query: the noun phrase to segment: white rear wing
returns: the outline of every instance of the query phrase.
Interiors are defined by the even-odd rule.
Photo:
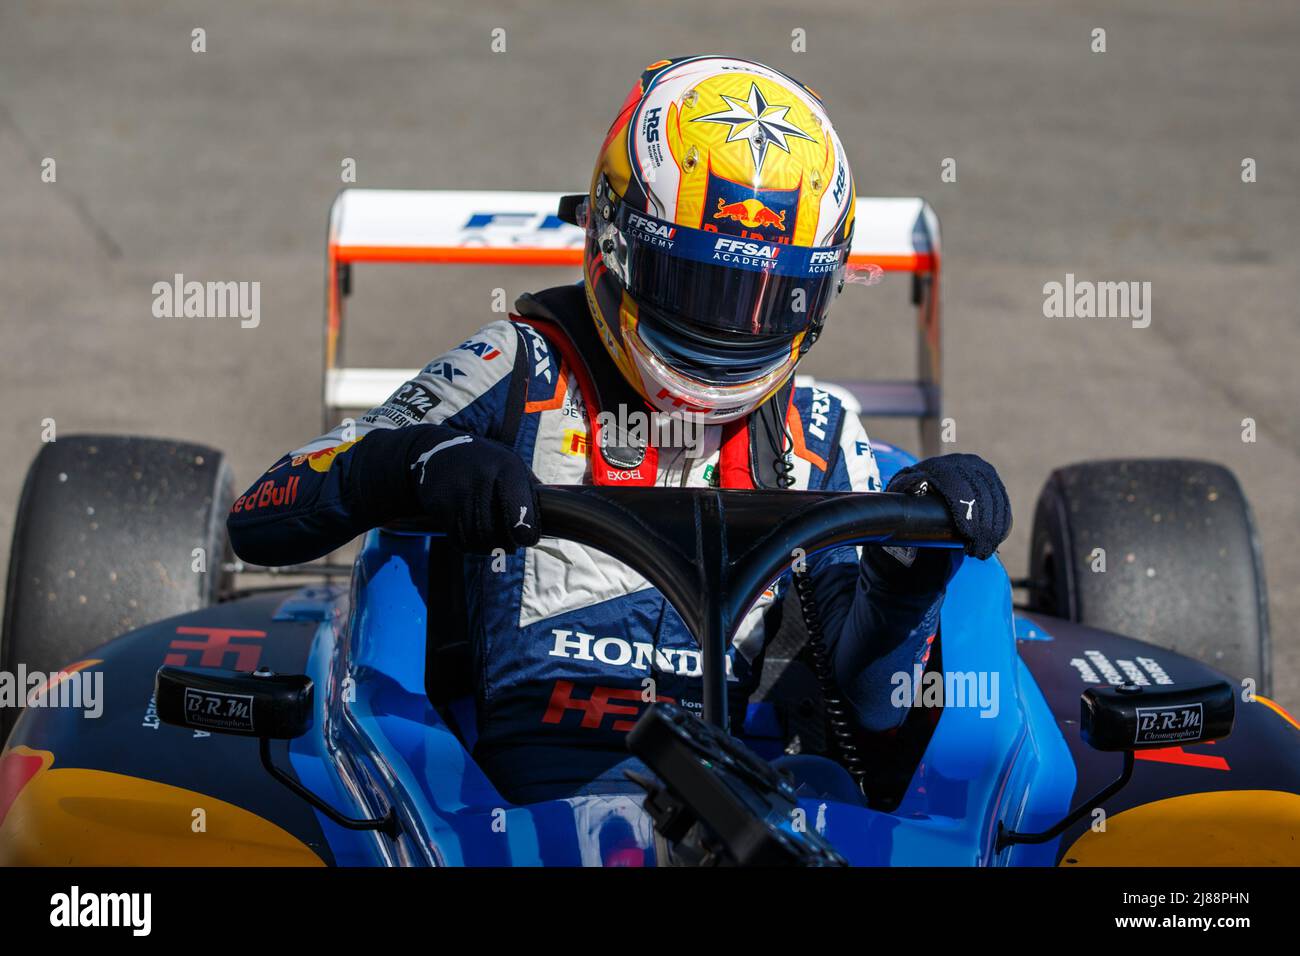
[[[376,407],[417,370],[345,367],[342,363],[342,333],[351,269],[356,262],[581,267],[584,232],[556,215],[562,193],[513,191],[438,191],[351,188],[340,191],[331,209],[327,253],[326,341],[323,386],[325,428],[333,427],[342,413]],[[842,381],[827,384],[861,414],[910,417],[920,420],[923,450],[928,454],[937,450],[941,389],[939,298],[940,234],[937,216],[922,198],[859,198],[849,265],[861,269],[910,273],[918,326],[918,373],[915,381]]]

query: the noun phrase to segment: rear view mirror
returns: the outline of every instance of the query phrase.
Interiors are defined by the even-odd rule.
[[[209,732],[258,738],[261,765],[275,779],[341,826],[355,830],[377,830],[396,838],[401,826],[393,806],[380,818],[353,818],[340,812],[275,765],[271,753],[271,739],[289,740],[303,736],[312,725],[313,683],[306,675],[277,674],[264,667],[252,672],[169,666],[163,666],[156,672],[155,699],[160,721],[169,724]]]
[[[275,739],[293,739],[305,734],[312,720],[313,682],[304,675],[276,674],[266,669],[251,672],[168,666],[163,666],[157,672],[155,688],[158,716],[164,723],[216,733]]]
[[[1235,698],[1232,686],[1225,680],[1202,684],[1158,687],[1130,685],[1092,687],[1081,695],[1081,731],[1083,739],[1095,750],[1113,752],[1170,747],[1227,737],[1232,732],[1235,716]]]
[[[996,845],[998,851],[1017,843],[1039,844],[1059,836],[1067,827],[1107,801],[1126,785],[1133,776],[1136,750],[1173,747],[1227,737],[1232,732],[1235,716],[1235,697],[1231,683],[1221,680],[1203,684],[1155,687],[1132,685],[1091,687],[1081,695],[1081,737],[1092,747],[1100,751],[1124,753],[1123,768],[1118,779],[1070,812],[1053,826],[1041,832],[1019,832],[1008,829],[999,821]]]

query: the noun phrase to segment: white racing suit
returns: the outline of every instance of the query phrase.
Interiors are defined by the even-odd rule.
[[[371,436],[430,422],[495,439],[515,448],[542,484],[634,484],[682,487],[751,487],[764,465],[753,414],[737,424],[700,428],[693,447],[652,447],[640,462],[611,464],[594,449],[592,402],[614,411],[607,395],[627,399],[612,383],[618,373],[587,329],[592,326],[580,285],[520,298],[517,315],[494,322],[433,361],[372,412],[285,455],[236,502],[228,523],[236,552],[248,561],[271,565],[314,559],[370,528],[398,517],[362,493],[364,474],[407,472],[408,462],[388,460],[390,445]],[[543,536],[538,545],[503,557],[459,555],[466,627],[472,643],[477,735],[474,756],[506,796],[522,803],[574,792],[623,789],[624,738],[652,694],[699,710],[701,659],[696,643],[665,599],[631,568],[582,545]],[[946,577],[915,582],[874,571],[853,547],[822,552],[808,560],[836,677],[858,720],[866,730],[886,731],[900,725],[907,711],[890,706],[891,674],[910,673],[929,656]],[[859,419],[819,387],[786,387],[765,407],[785,428],[780,468],[798,489],[880,491],[882,482],[874,452]],[[729,652],[730,699],[743,710],[790,588],[788,576],[764,594],[744,619]]]

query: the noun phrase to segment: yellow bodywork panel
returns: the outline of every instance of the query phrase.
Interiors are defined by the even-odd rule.
[[[1300,866],[1300,794],[1269,790],[1205,792],[1161,799],[1107,817],[1105,832],[1086,831],[1063,856],[1061,866]]]
[[[54,767],[51,753],[19,746],[3,755],[4,779],[0,784],[9,805],[0,809],[0,866],[268,866],[324,866],[324,862],[305,844],[279,826],[243,808],[203,794],[162,783],[100,770]]]

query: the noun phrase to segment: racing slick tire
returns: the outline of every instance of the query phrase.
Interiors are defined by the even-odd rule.
[[[1030,609],[1149,642],[1197,659],[1233,677],[1254,679],[1257,692],[1271,692],[1271,658],[1266,588],[1259,545],[1251,510],[1236,477],[1225,467],[1204,461],[1173,459],[1136,459],[1086,462],[1059,468],[1048,478],[1037,501],[1030,542]]]
[[[201,445],[147,437],[76,435],[45,444],[29,468],[18,504],[10,556],[0,648],[0,666],[12,675],[21,663],[30,672],[54,672],[119,634],[161,619],[214,603],[229,581],[224,568],[232,560],[224,522],[235,495],[233,474],[223,453]],[[0,712],[5,737],[17,715],[12,707]]]

